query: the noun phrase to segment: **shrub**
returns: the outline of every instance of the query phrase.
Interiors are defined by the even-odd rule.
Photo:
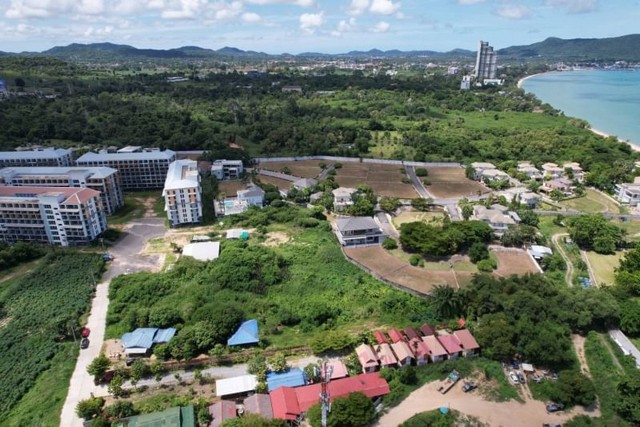
[[[423,261],[422,255],[414,254],[410,257],[409,261],[412,266],[418,266],[421,261]]]
[[[424,177],[428,176],[428,172],[426,168],[416,168],[415,173],[416,175],[420,177]]]
[[[398,247],[397,241],[391,238],[386,238],[383,243],[383,248],[389,250],[397,249]]]
[[[333,166],[334,168],[335,169],[339,169],[343,167],[342,163],[338,162],[336,162],[336,164],[335,162]]]
[[[105,400],[99,396],[95,398],[90,398],[79,402],[76,407],[76,413],[79,417],[84,419],[89,420],[101,414],[102,408],[104,406]]]
[[[468,252],[471,262],[476,263],[482,260],[489,258],[489,253],[487,245],[481,242],[477,242],[472,244]]]
[[[430,179],[426,178],[422,180],[422,183],[426,186],[430,186],[432,183]]]
[[[408,178],[405,177],[401,179],[401,182],[406,184],[410,184],[411,182],[412,181]]]
[[[486,272],[491,272],[495,269],[497,268],[497,264],[495,260],[488,258],[490,259],[485,259],[481,260],[477,263],[477,267],[479,271]]]

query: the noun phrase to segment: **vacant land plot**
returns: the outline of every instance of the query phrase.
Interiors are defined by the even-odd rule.
[[[263,183],[275,185],[279,190],[283,191],[288,192],[291,187],[292,183],[289,181],[283,179],[262,175],[258,175],[258,179]]]
[[[615,270],[619,265],[620,260],[625,253],[621,251],[611,255],[603,255],[588,251],[586,254],[596,279],[598,286],[606,285],[610,285],[614,284]]]
[[[588,188],[586,191],[585,196],[571,199],[559,202],[560,205],[568,209],[578,210],[583,212],[598,213],[603,212],[618,213],[620,212],[619,205],[609,198],[594,190]]]
[[[428,169],[428,179],[432,182],[427,188],[429,192],[438,198],[448,198],[478,195],[478,193],[485,193],[490,191],[480,183],[466,178],[465,171],[463,168],[455,167],[434,167]]]
[[[524,250],[511,249],[507,251],[491,251],[497,257],[498,267],[495,271],[496,275],[507,277],[511,275],[523,275],[529,273],[538,273],[539,271],[531,258]]]
[[[222,181],[218,183],[218,189],[219,193],[224,193],[228,197],[235,197],[238,190],[242,190],[246,188],[246,183],[239,181]]]
[[[266,162],[260,163],[255,167],[277,172],[282,172],[285,167],[288,168],[291,175],[305,178],[315,178],[320,174],[322,170],[319,165],[320,163],[324,163],[328,165],[332,163],[328,161],[310,160],[299,160],[301,161],[279,162]]]
[[[368,247],[346,248],[345,252],[347,256],[355,260],[383,278],[387,280],[423,294],[428,294],[435,285],[444,284],[454,287],[468,283],[471,278],[471,272],[457,272],[455,277],[451,271],[434,271],[423,268],[411,266],[408,262],[393,256],[379,246],[372,246]]]
[[[402,178],[407,178],[406,174],[402,172],[400,165],[387,165],[363,163],[350,163],[344,162],[342,168],[337,169],[336,180],[340,186],[356,188],[358,185],[365,184],[369,185],[378,194],[384,196],[408,199],[413,198],[418,198],[419,196],[411,184],[402,182]]]
[[[399,228],[402,224],[407,223],[420,221],[425,222],[430,222],[436,219],[444,219],[444,213],[439,211],[431,212],[425,212],[403,211],[396,215],[392,220],[395,227]]]

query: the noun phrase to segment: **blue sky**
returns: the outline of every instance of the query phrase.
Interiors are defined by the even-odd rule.
[[[540,41],[550,36],[565,38],[610,37],[640,32],[640,0],[72,0],[0,0],[0,51],[44,50],[57,45],[110,41],[148,48],[168,48],[192,45],[215,49],[228,46],[271,53],[296,53],[311,51],[334,53],[375,48],[385,49],[445,51],[456,48],[475,50],[479,39],[486,40],[497,48]]]

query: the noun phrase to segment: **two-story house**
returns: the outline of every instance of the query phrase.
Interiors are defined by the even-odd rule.
[[[485,222],[491,227],[497,236],[502,236],[509,227],[520,223],[520,219],[516,212],[510,211],[506,207],[495,204],[488,208],[484,207],[486,206],[478,205],[474,206],[472,219]]]
[[[372,217],[349,217],[347,218],[340,218],[335,221],[334,231],[341,245],[348,246],[379,244],[387,237]]]
[[[340,213],[344,212],[353,205],[353,195],[358,191],[353,188],[342,187],[333,190],[332,192],[334,199],[333,207],[335,212]]]

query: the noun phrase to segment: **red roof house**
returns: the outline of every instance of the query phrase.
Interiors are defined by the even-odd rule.
[[[397,365],[398,361],[392,350],[390,345],[386,343],[382,343],[384,344],[375,345],[374,348],[376,351],[379,358],[381,367],[392,367]]]
[[[447,352],[450,358],[455,358],[461,355],[463,350],[457,338],[453,335],[438,335],[437,338],[440,342]]]
[[[217,427],[221,425],[224,421],[235,418],[237,417],[236,408],[236,402],[226,400],[222,400],[213,404],[208,407],[208,411],[212,418],[210,423],[209,423],[208,427]]]
[[[416,337],[409,341],[409,348],[413,351],[416,361],[417,365],[422,365],[428,363],[430,351],[427,345],[421,339]]]
[[[264,418],[269,420],[273,418],[273,413],[270,396],[267,394],[261,394],[257,393],[259,394],[254,394],[246,398],[243,403],[245,413],[251,413],[260,415]]]
[[[379,366],[379,360],[376,354],[369,345],[362,344],[355,349],[355,350],[360,363],[364,372],[371,372],[376,371]]]
[[[331,380],[335,380],[349,376],[348,375],[348,371],[346,366],[341,360],[337,359],[332,359],[327,362],[328,367],[332,368],[331,376]]]
[[[446,350],[442,345],[437,339],[435,335],[430,335],[428,336],[422,337],[422,341],[426,344],[429,350],[429,356],[432,362],[439,362],[449,355]]]
[[[303,411],[300,408],[296,394],[295,388],[284,386],[276,389],[270,392],[273,415],[274,418],[292,421],[295,421]],[[312,386],[321,387],[320,383]],[[319,398],[319,391],[318,393],[318,400]]]
[[[392,343],[396,343],[400,341],[404,341],[405,339],[404,335],[397,329],[393,328],[388,331],[388,334],[391,339]]]
[[[390,344],[397,358],[399,366],[406,366],[410,365],[413,360],[415,360],[414,355],[406,341],[400,341]]]
[[[404,329],[404,333],[406,337],[410,340],[414,338],[417,338],[421,336],[421,335],[418,331],[418,330],[412,327],[407,327]]]
[[[285,387],[281,387],[271,392],[270,393],[273,408],[274,418],[289,420],[295,420],[312,406],[318,403],[321,390],[321,384],[314,384],[306,386],[293,388]],[[343,397],[355,392],[360,392],[373,399],[388,394],[390,390],[388,384],[384,379],[380,377],[379,373],[362,374],[354,377],[350,377],[332,381],[328,385],[328,390],[331,401],[339,397]]]
[[[428,336],[435,335],[436,331],[434,327],[430,325],[426,324],[423,324],[420,328],[420,330],[423,336]]]
[[[453,334],[458,340],[463,350],[463,355],[466,357],[478,353],[480,347],[479,345],[471,333],[466,329],[462,329],[453,332]]]
[[[374,339],[376,340],[378,344],[388,343],[387,337],[385,335],[382,331],[374,331],[373,334]]]

